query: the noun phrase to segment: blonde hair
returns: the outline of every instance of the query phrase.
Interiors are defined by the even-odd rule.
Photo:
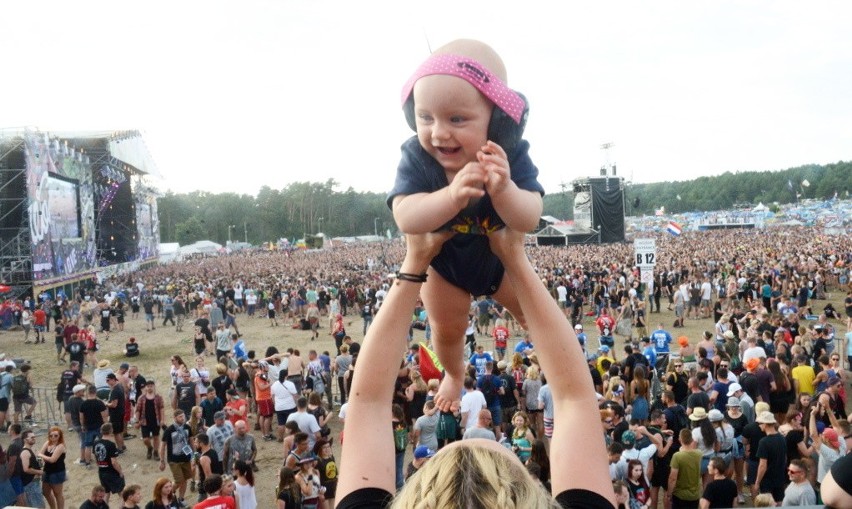
[[[390,506],[395,509],[421,509],[487,507],[498,507],[507,509],[532,507],[556,508],[560,507],[540,483],[531,476],[525,468],[506,453],[475,445],[448,448],[442,451],[425,464],[404,486]]]
[[[753,502],[755,507],[775,507],[775,502],[773,496],[769,493],[763,493],[765,494],[760,494],[755,498]]]
[[[526,378],[529,379],[534,380],[538,380],[539,378],[539,370],[537,366],[536,365],[532,365],[527,369],[526,374]]]

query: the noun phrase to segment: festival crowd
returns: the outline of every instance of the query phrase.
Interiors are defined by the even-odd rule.
[[[329,426],[334,417],[345,423],[348,391],[355,373],[360,346],[345,329],[355,321],[365,334],[381,307],[404,254],[404,245],[394,242],[338,246],[320,251],[249,251],[158,266],[91,285],[73,296],[44,294],[11,304],[22,335],[16,353],[52,338],[56,350],[57,390],[66,423],[51,428],[40,446],[30,426],[34,411],[32,366],[0,358],[0,427],[8,433],[9,444],[0,454],[0,502],[37,507],[105,508],[114,496],[121,508],[237,507],[247,509],[274,504],[254,497],[257,454],[280,455],[275,502],[279,508],[333,508],[339,473],[332,446],[336,439]],[[630,244],[526,248],[537,274],[578,334],[599,401],[600,437],[606,443],[616,500],[629,509],[819,504],[821,485],[829,475],[849,492],[851,432],[845,405],[852,351],[852,239],[801,229],[781,229],[693,233],[659,239],[653,286],[643,283]],[[431,333],[427,308],[415,307],[409,332],[410,348],[401,358],[392,404],[397,490],[439,450],[458,439],[487,438],[509,447],[546,488],[550,481],[550,456],[570,453],[549,448],[555,423],[551,393],[534,344],[511,314],[488,295],[472,298],[465,343],[468,374],[458,408],[442,412],[433,401],[441,380],[426,350]],[[144,346],[131,337],[119,366],[97,356],[98,343],[124,327],[125,320],[143,320],[148,331],[163,327],[192,331],[194,358],[169,357],[169,380],[155,380],[132,363]],[[239,322],[252,319],[309,331],[313,340],[324,327],[335,338],[335,352],[270,346],[263,352],[248,349]],[[122,457],[135,433],[143,440],[134,442],[164,474],[152,487],[127,483]],[[89,499],[66,504],[62,485],[79,474],[66,471],[66,461],[99,475]],[[706,329],[698,338],[676,332],[694,323]],[[80,450],[66,450],[65,435],[79,434]],[[674,314],[674,322],[655,320],[663,305]],[[835,309],[826,299],[845,294],[845,309]],[[425,342],[414,341],[416,329],[425,331]]]

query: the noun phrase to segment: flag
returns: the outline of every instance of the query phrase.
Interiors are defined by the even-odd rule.
[[[788,181],[788,189],[791,191],[793,191],[793,185],[791,180],[789,178]]]
[[[665,208],[664,206],[659,209],[656,209],[655,212],[655,216],[663,216],[665,213]]]
[[[428,348],[425,342],[420,342],[419,357],[420,373],[422,378],[427,382],[432,379],[440,379],[442,374],[443,368],[436,354]]]
[[[677,236],[681,235],[682,231],[682,226],[677,223],[673,221],[669,221],[668,225],[667,226],[667,231],[672,234],[672,235]]]

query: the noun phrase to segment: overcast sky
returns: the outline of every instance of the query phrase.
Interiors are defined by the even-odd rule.
[[[458,37],[478,38],[494,46],[508,67],[510,85],[529,97],[531,112],[526,134],[545,189],[552,193],[575,178],[596,174],[608,155],[599,146],[613,142],[608,158],[632,182],[680,180],[732,171],[776,170],[809,163],[824,164],[852,158],[852,2],[731,1],[701,2],[527,2],[435,0],[426,2],[284,1],[62,1],[4,0],[0,48],[4,55],[0,127],[32,126],[46,131],[140,129],[164,179],[155,183],[162,190],[256,193],[263,184],[280,189],[290,182],[335,179],[343,190],[387,192],[392,185],[401,143],[411,135],[398,104],[401,85],[433,48]]]

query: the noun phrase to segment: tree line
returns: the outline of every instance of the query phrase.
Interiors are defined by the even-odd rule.
[[[299,239],[322,232],[329,237],[383,234],[389,229],[393,232],[396,228],[384,193],[358,192],[351,188],[338,190],[339,185],[333,178],[323,182],[293,182],[280,189],[263,186],[256,196],[233,193],[211,193],[200,191],[178,194],[170,191],[158,199],[161,242],[178,242],[184,245],[200,240],[212,240],[223,244],[229,240],[257,244],[281,239]],[[825,165],[809,165],[778,171],[725,173],[715,177],[701,177],[688,181],[635,184],[627,183],[625,187],[625,211],[627,215],[650,215],[663,206],[667,213],[718,210],[763,203],[769,206],[809,199],[847,198],[852,190],[852,162],[841,162]],[[544,199],[544,214],[570,220],[573,216],[573,192],[566,191],[547,194]]]

